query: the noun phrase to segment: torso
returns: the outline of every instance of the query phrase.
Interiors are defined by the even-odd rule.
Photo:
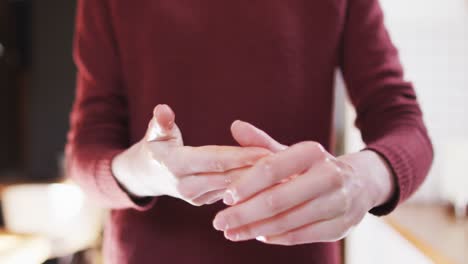
[[[169,0],[137,1],[130,5],[121,0],[112,2],[111,18],[121,62],[122,84],[127,92],[131,124],[131,143],[142,138],[154,106],[159,103],[167,103],[176,111],[176,121],[181,128],[186,145],[233,144],[229,130],[230,123],[237,119],[246,120],[263,129],[284,144],[291,144],[305,140],[315,140],[329,148],[331,132],[334,72],[339,60],[341,35],[346,13],[346,0],[313,1],[307,0],[246,0],[230,1],[208,0]],[[214,214],[224,207],[220,204],[197,208],[168,197],[161,197],[149,212],[114,211],[107,232],[106,252],[127,248],[125,255],[113,253],[114,263],[138,263],[150,254],[154,257],[154,263],[338,263],[338,244],[317,244],[289,247],[267,246],[255,241],[234,244],[224,239],[223,234],[215,231],[211,225]]]

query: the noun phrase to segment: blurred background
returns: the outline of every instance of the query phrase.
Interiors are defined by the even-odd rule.
[[[63,178],[63,152],[68,126],[68,118],[74,95],[75,70],[71,57],[71,49],[76,1],[44,0],[0,0],[0,226],[0,263],[100,263],[101,228],[105,213],[86,198],[78,187]],[[384,259],[390,263],[468,263],[468,221],[466,215],[468,200],[468,172],[464,167],[468,160],[468,0],[380,0],[386,16],[386,23],[394,42],[398,47],[408,80],[414,83],[435,148],[436,158],[429,176],[424,185],[410,201],[387,217],[378,219],[370,216],[346,239],[343,257],[347,263],[379,263]],[[355,114],[347,99],[343,83],[337,71],[336,115],[337,153],[351,152],[362,148],[359,132],[353,125]]]

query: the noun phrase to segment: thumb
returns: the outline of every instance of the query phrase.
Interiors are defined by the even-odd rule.
[[[169,106],[165,104],[159,104],[154,108],[153,113],[153,117],[149,123],[147,132],[145,137],[147,141],[166,141],[171,140],[182,141],[182,139],[180,131],[175,123],[175,114]]]
[[[287,148],[287,146],[281,144],[268,135],[268,134],[249,123],[237,120],[232,123],[231,128],[231,132],[235,140],[242,146],[247,147],[247,146],[254,147],[261,147],[266,148],[274,152],[278,152]]]

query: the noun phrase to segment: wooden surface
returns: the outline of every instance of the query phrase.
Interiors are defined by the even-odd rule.
[[[402,235],[436,263],[437,264],[468,264],[468,218],[460,219],[456,219],[449,207],[434,205],[404,205],[399,208],[389,216],[384,219]]]
[[[40,264],[47,260],[49,256],[50,252],[50,246],[49,242],[45,239],[38,237],[34,236],[30,236],[20,235],[11,234],[3,230],[0,230],[0,263],[5,264],[20,264],[24,263],[33,264]]]

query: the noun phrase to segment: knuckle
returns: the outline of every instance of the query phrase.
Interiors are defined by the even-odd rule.
[[[312,141],[309,141],[302,143],[303,146],[308,152],[313,153],[321,157],[321,156],[326,157],[326,152],[322,145],[320,143]]]
[[[316,151],[320,149],[318,148],[322,148],[321,147],[320,143],[313,141],[305,141],[307,142],[303,142],[302,145],[312,151]]]
[[[329,177],[329,182],[333,188],[339,189],[343,189],[345,185],[345,176],[341,169],[339,167],[335,166],[332,167],[333,172]]]
[[[318,160],[323,162],[324,161],[331,161],[330,156],[326,151],[319,150],[321,151],[316,151],[314,155],[315,155]]]
[[[234,175],[230,173],[227,173],[224,178],[225,185],[226,184],[228,185],[233,183],[235,179]]]
[[[269,158],[263,161],[261,165],[261,169],[263,176],[267,181],[271,183],[276,182],[276,177],[274,171],[274,163],[273,159]]]
[[[277,195],[271,194],[269,194],[265,196],[264,201],[265,207],[269,213],[274,214],[279,212],[282,211],[283,207],[281,200],[282,199],[279,199]]]
[[[212,160],[211,165],[214,171],[218,172],[222,172],[226,170],[226,166],[225,165],[222,161],[221,159],[217,158]]]
[[[225,162],[222,157],[223,157],[223,153],[222,149],[218,148],[213,148],[214,156],[215,157],[211,160],[210,165],[214,171],[218,172],[222,172],[226,170],[228,166],[225,163]]]

